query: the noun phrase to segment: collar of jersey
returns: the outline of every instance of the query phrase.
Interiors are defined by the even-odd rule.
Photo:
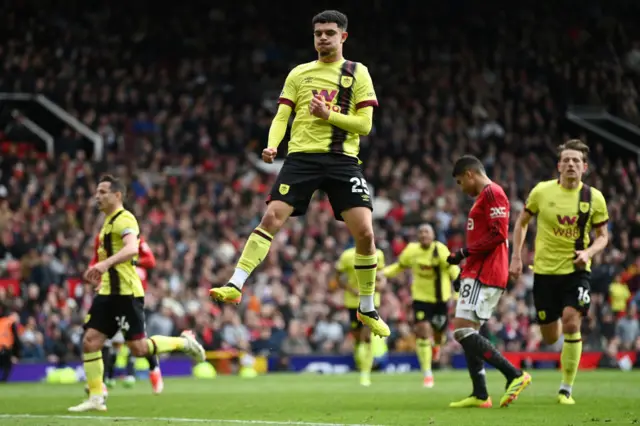
[[[574,192],[578,191],[582,188],[583,184],[582,180],[577,187],[573,189],[569,189],[562,186],[559,179],[557,179],[556,182],[558,187],[562,190],[568,192]]]

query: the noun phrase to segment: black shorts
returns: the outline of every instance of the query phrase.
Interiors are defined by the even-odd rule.
[[[562,317],[562,313],[565,307],[572,307],[579,311],[584,317],[588,312],[591,300],[590,289],[590,273],[587,271],[577,271],[573,273],[564,275],[550,275],[534,274],[533,296],[539,324],[547,324],[555,322]]]
[[[414,323],[416,324],[425,321],[430,323],[435,331],[440,332],[446,329],[448,322],[448,306],[446,302],[433,303],[418,301],[413,301]]]
[[[126,341],[131,341],[140,339],[145,337],[144,297],[135,297],[131,295],[96,295],[85,322],[84,329],[93,328],[111,338],[120,330],[121,330]]]
[[[321,190],[327,194],[336,219],[343,222],[341,213],[355,207],[365,207],[372,210],[372,201],[367,184],[357,159],[343,154],[327,153],[312,154],[292,153],[286,157],[285,161],[268,198],[267,203],[274,200],[282,201],[294,208],[292,216],[299,216],[305,214],[311,199],[316,190]]]
[[[357,317],[357,313],[358,309],[356,308],[349,308],[350,327],[351,331],[358,331],[362,329],[364,325],[359,321]]]

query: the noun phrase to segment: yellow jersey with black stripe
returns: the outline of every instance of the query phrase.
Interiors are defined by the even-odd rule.
[[[556,179],[538,183],[530,193],[526,202],[525,209],[529,214],[536,216],[537,228],[535,243],[535,252],[533,269],[536,274],[553,275],[565,275],[573,273],[575,269],[573,261],[575,257],[576,241],[580,235],[578,224],[579,209],[589,207],[586,203],[579,202],[583,183],[574,189],[565,189]],[[606,201],[602,193],[595,188],[591,187],[591,206],[585,228],[583,239],[583,247],[588,247],[590,242],[589,232],[597,227],[606,225],[609,218]],[[590,270],[591,261],[585,269]]]
[[[401,253],[398,260],[398,263],[401,269],[411,269],[413,279],[411,288],[413,300],[429,303],[434,303],[447,302],[452,296],[452,287],[451,283],[458,275],[460,271],[459,267],[455,265],[449,265],[447,262],[450,252],[446,245],[438,241],[435,241],[427,247],[423,247],[420,243],[416,242],[409,243]]]
[[[347,285],[350,289],[359,291],[357,275],[355,271],[355,248],[351,248],[344,251],[337,262],[336,269],[338,272],[346,274],[347,278]],[[359,295],[346,290],[344,291],[344,303],[346,308],[351,309],[357,309],[359,305]],[[376,253],[377,257],[377,270],[383,269],[385,265],[385,255],[379,248]],[[376,308],[380,303],[380,292],[375,292],[374,301]]]
[[[103,261],[119,251],[124,247],[123,239],[126,235],[133,234],[139,244],[139,225],[134,215],[126,209],[122,208],[117,210],[105,218],[99,236],[98,261]],[[132,295],[135,297],[144,297],[144,291],[143,286],[135,267],[135,257],[134,259],[115,265],[102,275],[102,284],[98,294],[103,295]]]
[[[366,66],[364,64],[343,60],[330,63],[315,61],[299,65],[292,70],[287,77],[278,102],[291,106],[295,113],[288,145],[288,153],[300,152],[305,153],[339,153],[354,157],[358,157],[360,137],[357,133],[350,133],[337,128],[327,121],[312,115],[308,109],[313,97],[317,95],[322,96],[329,109],[334,113],[353,115],[360,109],[373,106],[377,107],[378,103],[371,77]]]

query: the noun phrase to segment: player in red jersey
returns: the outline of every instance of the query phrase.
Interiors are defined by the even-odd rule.
[[[473,386],[473,393],[467,398],[449,405],[454,408],[473,407],[488,408],[493,406],[486,387],[484,360],[500,371],[507,380],[506,392],[501,399],[500,406],[505,407],[512,403],[531,382],[531,376],[515,367],[484,337],[478,333],[479,328],[491,315],[507,285],[508,277],[508,233],[510,204],[504,190],[489,179],[480,160],[475,157],[466,155],[460,158],[454,166],[453,175],[464,193],[477,198],[468,215],[466,238],[467,246],[451,254],[447,261],[451,264],[459,264],[465,260],[456,289],[460,293],[453,322],[455,338],[463,348]]]
[[[144,289],[147,289],[148,281],[147,283],[148,274],[147,270],[154,268],[156,264],[155,256],[142,236],[140,239],[138,256],[135,262],[136,269],[141,280]],[[111,340],[113,352],[111,352],[109,347],[105,346],[104,351],[108,351],[106,355],[103,351],[103,358],[105,361],[105,384],[113,383],[113,375],[119,346],[124,343],[124,339],[119,331]],[[149,364],[149,376],[154,394],[158,394],[162,392],[164,386],[157,355],[151,355],[146,358]],[[128,375],[126,383],[131,384],[135,381],[133,364],[135,359],[130,354],[127,367]],[[94,256],[90,264],[91,267],[98,262],[98,250],[100,243],[98,234],[94,242]]]

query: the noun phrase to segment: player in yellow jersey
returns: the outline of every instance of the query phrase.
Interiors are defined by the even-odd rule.
[[[460,270],[457,265],[449,265],[447,261],[450,252],[445,244],[435,240],[435,235],[432,226],[428,224],[422,224],[418,230],[418,242],[413,242],[407,245],[401,253],[397,262],[384,269],[385,277],[391,278],[397,275],[404,269],[411,269],[413,278],[412,285],[412,292],[415,330],[416,336],[416,351],[424,376],[423,383],[424,387],[431,388],[435,385],[432,371],[432,356],[434,352],[439,355],[439,346],[444,339],[448,322],[448,303],[452,296],[452,281],[458,277]],[[432,341],[436,349],[432,350]]]
[[[304,215],[315,190],[321,190],[328,195],[336,219],[345,222],[355,241],[355,263],[359,286],[360,304],[357,315],[359,320],[371,328],[373,333],[380,336],[389,336],[390,329],[379,316],[374,306],[374,297],[377,265],[372,218],[372,199],[358,159],[360,135],[368,135],[372,126],[373,107],[379,105],[368,69],[360,63],[347,60],[343,57],[343,45],[347,39],[347,17],[339,11],[325,11],[312,18],[315,49],[318,53],[318,60],[296,66],[287,77],[279,101],[278,110],[270,128],[267,146],[261,156],[266,163],[273,163],[278,146],[285,134],[290,114],[295,113],[287,157],[267,200],[268,206],[259,226],[250,235],[234,272],[227,285],[211,290],[212,297],[223,302],[240,303],[243,286],[249,276],[267,255],[273,238],[290,216]]]
[[[85,322],[85,333],[83,339],[83,356],[84,368],[89,389],[89,398],[80,404],[69,408],[70,412],[99,411],[107,411],[103,394],[103,379],[104,367],[101,350],[106,340],[113,337],[120,329],[133,355],[137,357],[145,357],[165,352],[180,351],[185,352],[199,362],[203,361],[205,357],[204,349],[195,339],[192,333],[188,331],[183,332],[181,337],[154,336],[146,339],[145,330],[144,305],[144,290],[139,276],[135,268],[135,260],[139,250],[139,228],[135,216],[123,207],[123,199],[126,192],[124,186],[114,177],[107,175],[102,178],[97,186],[96,199],[98,207],[106,216],[99,235],[98,262],[87,270],[84,277],[86,281],[98,286],[98,293],[95,297]]]
[[[562,378],[557,401],[562,404],[575,404],[572,394],[572,388],[578,368],[582,350],[581,325],[582,316],[587,314],[590,304],[590,266],[592,257],[608,245],[608,230],[605,226],[609,219],[606,202],[602,192],[583,183],[581,178],[587,169],[588,146],[579,140],[571,140],[559,146],[558,179],[541,182],[535,186],[529,195],[524,211],[518,217],[513,236],[514,246],[510,269],[513,278],[519,277],[523,268],[521,256],[529,221],[535,216],[537,220],[537,230],[535,242],[534,275],[533,295],[543,339],[546,344],[553,344],[559,339],[561,330],[564,335],[563,349],[561,354]],[[595,230],[596,238],[590,246],[590,230]]]
[[[344,290],[344,303],[350,314],[350,326],[355,341],[354,350],[354,357],[360,370],[360,383],[364,386],[371,386],[371,372],[373,365],[374,359],[371,341],[371,330],[358,321],[357,315],[359,303],[359,297],[358,278],[356,272],[355,257],[356,255],[355,248],[349,248],[343,252],[336,265],[336,271],[338,275],[338,281]],[[385,265],[385,255],[379,248],[376,253],[377,257],[377,263],[376,292],[374,298],[374,304],[377,309],[380,303],[380,292],[383,288],[386,280],[381,272]],[[339,280],[342,274],[346,275],[346,281]]]

